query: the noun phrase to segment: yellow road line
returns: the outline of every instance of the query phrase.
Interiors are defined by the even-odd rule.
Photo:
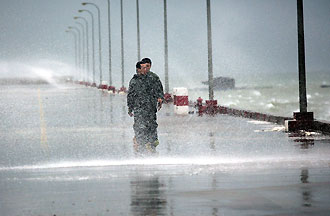
[[[41,137],[40,141],[41,145],[44,149],[48,149],[47,138],[46,123],[45,123],[43,107],[41,95],[41,92],[39,88],[38,91],[38,97],[39,105],[40,115],[40,119]]]

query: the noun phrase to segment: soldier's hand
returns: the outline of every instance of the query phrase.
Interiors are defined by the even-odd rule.
[[[158,104],[157,108],[158,112],[162,107],[162,104],[163,102],[161,98],[158,98]]]

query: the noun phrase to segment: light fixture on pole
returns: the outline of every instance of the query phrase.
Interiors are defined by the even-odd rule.
[[[93,74],[93,80],[91,85],[92,87],[96,87],[95,74],[95,41],[94,36],[95,38],[94,25],[94,17],[92,12],[86,9],[81,9],[83,10],[78,10],[79,13],[86,12],[91,16],[92,22],[92,58]]]
[[[101,25],[100,14],[100,10],[98,6],[96,4],[88,2],[83,2],[82,5],[84,6],[88,5],[92,5],[97,9],[98,13],[98,22],[99,38],[99,62],[100,60],[99,64],[100,78],[100,82],[99,87],[103,86],[102,85],[102,53],[101,36]]]
[[[299,102],[300,112],[293,112],[293,120],[286,120],[285,123],[286,131],[310,130],[314,128],[314,116],[313,112],[308,112],[307,109],[306,76],[305,57],[305,50],[304,31],[304,27],[303,4],[303,0],[297,0],[297,22],[298,44],[298,51],[299,85]]]
[[[78,34],[78,53],[79,59],[78,57],[79,72],[80,74],[79,83],[82,84],[82,79],[81,81],[82,74],[81,76],[82,66],[82,62],[81,55],[82,57],[81,48],[81,33],[79,29],[77,27],[69,26],[68,29],[72,30],[76,30]]]
[[[66,33],[71,33],[74,37],[74,42],[75,58],[75,72],[79,71],[78,70],[78,58],[77,43],[77,36],[76,32],[75,32],[71,30],[65,30]]]
[[[85,65],[86,67],[85,54],[85,29],[83,24],[79,22],[76,22],[76,24],[80,26],[82,30],[82,42],[81,40],[82,44],[82,76],[83,84],[85,85],[87,81],[86,81],[84,76],[84,72],[86,72],[86,70]]]
[[[116,87],[112,86],[112,63],[111,46],[111,28],[110,11],[110,0],[106,0],[108,1],[108,34],[109,40],[108,38],[109,48],[109,89],[107,90],[112,90],[114,92]]]
[[[214,100],[214,88],[213,71],[212,52],[212,40],[211,21],[211,5],[210,0],[206,0],[207,18],[207,35],[208,55],[208,74],[209,94],[209,100],[206,100],[206,105],[207,109],[210,114],[214,114],[216,111],[217,104],[217,100]]]
[[[89,75],[89,38],[88,23],[87,19],[83,17],[77,16],[75,16],[74,19],[76,20],[80,19],[84,21],[86,28],[86,55],[87,53],[86,60],[86,85],[90,86],[89,78],[88,73]]]
[[[137,54],[138,62],[141,58],[141,54],[140,43],[140,29],[139,14],[139,0],[136,0],[136,5],[137,21]]]
[[[120,11],[121,21],[121,58],[122,74],[122,84],[120,90],[121,92],[125,92],[126,90],[126,88],[124,86],[124,43],[123,26],[123,0],[120,0],[120,9],[121,13]]]

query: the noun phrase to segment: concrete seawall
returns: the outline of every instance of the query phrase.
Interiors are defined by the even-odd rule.
[[[265,121],[275,123],[281,125],[285,125],[285,121],[288,120],[293,120],[293,118],[291,117],[287,117],[279,116],[268,114],[246,110],[231,108],[223,106],[217,106],[213,108],[210,109],[212,109],[211,113],[218,114],[225,114],[239,117],[248,118],[261,121]],[[321,132],[325,134],[330,134],[330,122],[328,121],[320,120],[316,120],[314,119],[311,126],[311,130],[313,130]],[[198,110],[196,103],[190,102],[189,105],[196,108]],[[203,102],[203,106],[205,106],[205,110],[203,112],[207,113],[208,112],[208,108]]]
[[[222,114],[227,114],[229,115],[242,117],[246,118],[250,118],[256,120],[265,121],[274,123],[284,125],[286,119],[287,120],[291,120],[294,118],[278,116],[251,111],[247,110],[243,110],[225,107],[223,106],[219,106],[219,113]]]
[[[324,121],[314,120],[313,129],[319,131],[321,131],[326,134],[330,134],[330,122],[328,121]]]

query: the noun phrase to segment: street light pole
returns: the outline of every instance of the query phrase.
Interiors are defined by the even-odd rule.
[[[303,6],[303,1],[301,0],[297,0],[297,15],[298,35],[298,49],[299,79],[299,94],[300,108],[300,112],[307,112],[307,107],[306,88],[306,81],[305,60],[305,55],[304,34],[304,27]]]
[[[299,78],[299,98],[300,112],[293,112],[293,120],[286,120],[285,125],[286,131],[309,130],[319,126],[314,125],[314,116],[313,112],[307,112],[307,108],[306,85],[306,79],[305,60],[305,56],[304,33],[304,27],[303,4],[303,0],[297,0],[297,21],[298,43],[298,56]]]
[[[169,93],[169,86],[168,69],[168,46],[167,23],[167,0],[164,0],[164,55],[165,65],[164,63],[165,69],[165,93]]]
[[[81,70],[82,68],[81,63],[82,65],[81,56],[82,56],[81,53],[81,33],[79,29],[76,27],[71,26],[67,27],[71,30],[73,30],[73,29],[77,31],[78,35],[78,53],[79,59],[78,57],[79,71],[80,75],[79,82],[81,78]]]
[[[110,11],[110,0],[108,0],[108,27],[109,43],[108,41],[109,45],[109,86],[112,86],[112,63],[111,46],[111,28]]]
[[[213,72],[212,53],[212,41],[211,22],[211,11],[210,0],[206,0],[207,6],[207,29],[208,47],[208,74],[209,92],[209,100],[214,100],[213,81]]]
[[[124,89],[124,47],[123,30],[123,0],[120,1],[121,18],[121,57],[122,73],[122,89]]]
[[[91,5],[95,6],[98,12],[98,22],[99,38],[99,62],[100,60],[99,64],[100,78],[100,85],[102,85],[102,56],[101,52],[102,54],[101,48],[102,50],[101,39],[101,27],[100,14],[100,10],[98,6],[96,4],[88,2],[85,2],[81,4],[84,5]]]
[[[138,62],[141,58],[141,54],[140,43],[140,29],[139,14],[139,0],[136,0],[136,8],[137,12],[136,10],[137,16],[137,54]]]
[[[79,22],[76,22],[76,24],[78,24],[82,29],[82,42],[81,40],[82,44],[82,70],[83,68],[82,73],[82,78],[84,82],[85,80],[85,82],[87,81],[83,78],[84,76],[84,71],[86,68],[85,69],[86,64],[85,59],[85,29],[83,24]]]
[[[73,18],[76,19],[80,19],[84,21],[86,26],[86,45],[87,57],[86,72],[86,80],[87,84],[89,84],[89,80],[88,76],[89,70],[89,36],[88,25],[88,21],[83,17],[77,16]]]
[[[77,36],[75,32],[71,30],[67,30],[64,32],[71,33],[74,37],[74,42],[75,58],[75,71],[78,71],[78,61],[77,46]]]
[[[91,15],[92,21],[92,55],[93,53],[92,57],[93,61],[92,60],[93,68],[93,80],[92,87],[96,87],[95,74],[95,42],[94,37],[95,33],[94,30],[94,17],[91,11],[84,9],[82,10],[78,10],[79,13],[86,12]]]

